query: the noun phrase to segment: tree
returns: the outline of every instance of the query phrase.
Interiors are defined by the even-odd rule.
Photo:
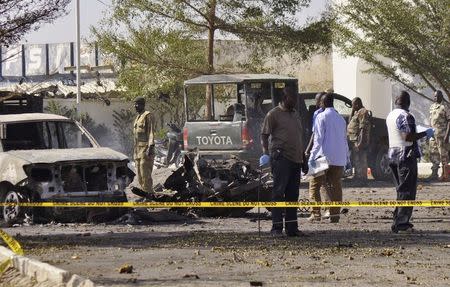
[[[92,28],[93,32],[101,49],[105,54],[109,54],[116,58],[120,67],[118,78],[119,83],[127,88],[127,96],[132,99],[138,96],[146,96],[149,106],[161,115],[169,112],[173,116],[171,121],[181,123],[182,119],[183,91],[183,83],[185,79],[203,72],[206,68],[206,60],[204,56],[204,47],[203,43],[193,40],[191,34],[179,30],[165,31],[161,28],[146,27],[134,28],[131,23],[118,19],[113,18],[107,20],[103,28]],[[118,32],[114,25],[120,25],[124,31]],[[160,127],[164,124],[161,116]]]
[[[214,60],[214,44],[216,32],[220,32],[224,36],[236,37],[248,43],[253,43],[257,49],[269,51],[273,54],[284,52],[290,52],[298,56],[298,59],[307,59],[313,52],[323,49],[328,49],[331,41],[329,23],[326,19],[309,23],[304,26],[299,25],[295,14],[302,8],[309,5],[310,0],[267,0],[251,1],[217,0],[130,0],[128,1],[115,1],[113,18],[121,21],[128,26],[152,28],[158,27],[164,30],[175,30],[187,31],[193,39],[207,39],[206,50],[203,50],[207,60],[207,69],[203,72],[210,73],[215,73]],[[207,93],[206,115],[211,117],[210,93]]]
[[[377,0],[349,0],[336,6],[333,13],[335,21],[333,28],[334,37],[333,42],[345,55],[359,57],[371,65],[369,72],[374,72],[400,83],[422,96],[426,97],[420,89],[427,86],[433,90],[442,89],[450,99],[450,0],[385,0],[381,2]],[[386,59],[391,59],[394,64],[390,64]]]
[[[44,23],[50,22],[66,13],[65,8],[71,0],[0,0],[0,44],[7,47],[17,42],[22,38],[24,34],[33,29],[38,29],[41,24]]]

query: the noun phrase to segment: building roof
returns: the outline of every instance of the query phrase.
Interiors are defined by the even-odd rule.
[[[213,74],[211,75],[204,75],[188,80],[183,83],[186,85],[213,84],[222,84],[241,83],[247,81],[261,81],[284,80],[298,80],[293,77],[271,74]]]
[[[53,93],[54,96],[66,97],[75,96],[77,92],[76,83],[72,80],[67,80],[63,81],[59,80],[49,80],[51,81],[35,82],[25,82],[21,84],[17,83],[0,83],[0,92],[3,91],[11,92],[21,94],[38,94],[42,92],[46,92]],[[125,90],[117,87],[115,80],[111,79],[103,79],[99,82],[94,79],[83,79],[83,83],[80,87],[82,95],[88,94],[99,95],[115,92],[122,91]]]
[[[72,121],[66,117],[58,115],[53,114],[39,113],[23,113],[21,114],[12,114],[0,115],[0,123],[14,123],[21,122],[52,121]]]

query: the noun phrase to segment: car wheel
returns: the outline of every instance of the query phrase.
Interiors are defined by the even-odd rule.
[[[381,180],[385,181],[390,179],[391,175],[390,171],[388,153],[388,148],[386,147],[382,147],[378,149],[377,148],[377,153],[375,159],[372,164],[371,169],[372,174],[375,179],[377,180]]]
[[[25,218],[26,211],[30,208],[28,208],[21,206],[16,205],[14,206],[4,206],[2,214],[3,214],[3,219],[8,226],[21,221]],[[29,202],[26,196],[19,192],[15,190],[9,190],[4,198],[4,203],[18,203]]]

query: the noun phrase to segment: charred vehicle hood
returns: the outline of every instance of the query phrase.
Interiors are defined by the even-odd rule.
[[[121,153],[108,148],[78,148],[74,149],[64,149],[42,150],[18,150],[5,152],[11,156],[22,159],[30,164],[49,164],[63,162],[97,161],[123,161],[128,159],[128,157]]]
[[[18,184],[28,177],[23,168],[28,165],[41,164],[51,164],[73,162],[96,162],[100,161],[113,162],[124,161],[128,160],[128,157],[121,153],[115,151],[109,148],[78,148],[74,149],[32,150],[19,150],[4,152],[0,152],[0,182],[6,181],[14,185]]]

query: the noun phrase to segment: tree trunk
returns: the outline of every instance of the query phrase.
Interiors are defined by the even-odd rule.
[[[216,0],[211,0],[209,4],[208,23],[208,73],[213,75],[214,71],[214,45],[215,23]],[[212,103],[213,85],[206,85],[206,103],[205,116],[207,120],[212,120]]]

